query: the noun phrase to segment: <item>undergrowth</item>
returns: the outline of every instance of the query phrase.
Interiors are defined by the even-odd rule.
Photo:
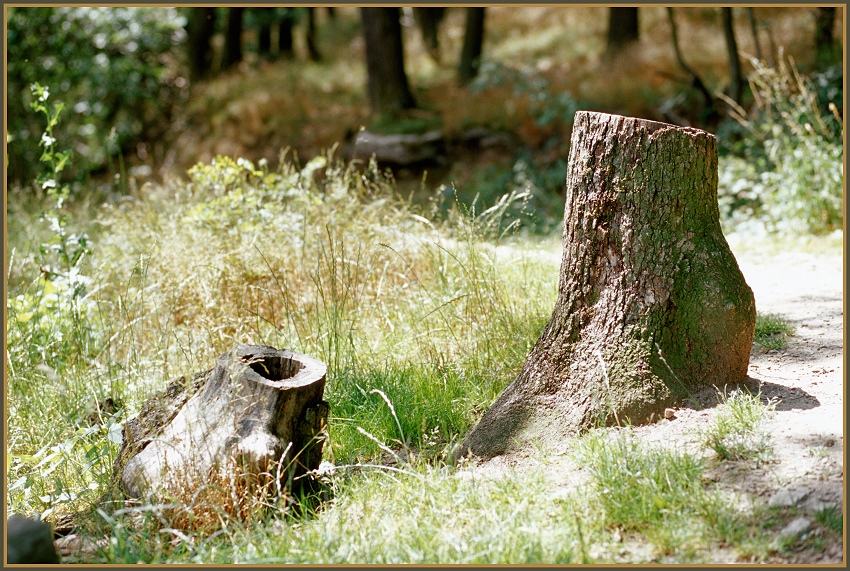
[[[59,370],[51,359],[56,348],[39,345],[30,334],[32,319],[11,305],[8,336],[14,344],[9,354],[10,446],[10,506],[27,514],[75,511],[104,492],[117,445],[106,436],[167,380],[207,369],[217,356],[239,342],[264,344],[314,355],[330,367],[325,398],[333,403],[324,457],[336,463],[367,461],[383,455],[379,442],[439,459],[512,378],[543,325],[554,298],[555,263],[547,258],[528,258],[511,249],[510,227],[502,219],[515,197],[473,217],[462,209],[451,210],[443,222],[432,222],[394,194],[393,178],[373,163],[362,168],[325,155],[302,166],[285,159],[277,172],[262,164],[222,157],[189,170],[189,183],[176,182],[151,189],[145,199],[104,205],[95,221],[97,244],[86,266],[96,287],[86,294],[92,336],[62,335],[68,353],[79,356],[72,366]],[[33,290],[29,276],[38,275],[38,258],[21,256],[10,268],[11,301]],[[88,420],[91,407],[108,397],[125,406],[107,418]],[[46,323],[54,324],[60,308],[42,303]],[[98,450],[77,445],[81,429]],[[86,462],[97,457],[96,472]],[[58,445],[63,454],[48,453]]]
[[[755,104],[749,112],[737,106],[732,112],[744,135],[731,147],[732,153],[720,159],[720,204],[726,226],[731,229],[742,227],[751,228],[754,221],[763,224],[767,231],[797,234],[828,234],[842,229],[844,217],[844,189],[843,119],[835,95],[819,97],[819,83],[836,83],[829,71],[809,77],[800,74],[792,60],[781,57],[775,69],[753,58],[753,70],[749,77]]]

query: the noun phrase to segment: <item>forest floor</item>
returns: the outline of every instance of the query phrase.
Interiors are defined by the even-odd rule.
[[[832,506],[843,513],[844,469],[844,352],[843,254],[838,247],[776,252],[775,247],[751,246],[733,236],[730,243],[746,280],[754,292],[758,312],[780,315],[796,329],[783,350],[767,350],[755,345],[751,357],[747,385],[752,392],[760,391],[761,400],[775,405],[763,428],[771,454],[768,458],[725,461],[713,464],[708,476],[712,484],[748,506],[756,502],[783,508],[790,523],[776,526],[777,535],[797,532],[804,539],[812,533],[815,513]],[[715,388],[704,391],[690,405],[677,408],[673,419],[629,429],[645,441],[693,453],[702,450],[700,433],[711,423],[718,400]],[[582,468],[571,463],[565,455],[544,458],[513,454],[492,459],[471,468],[484,477],[498,477],[506,471],[542,471],[550,475],[553,488],[574,489],[585,479]],[[832,537],[814,547],[812,542],[800,541],[791,553],[774,554],[767,564],[834,564],[844,562],[844,547],[840,537]],[[619,553],[623,561],[653,559],[646,545],[624,543]],[[717,550],[716,563],[744,563],[731,550]]]

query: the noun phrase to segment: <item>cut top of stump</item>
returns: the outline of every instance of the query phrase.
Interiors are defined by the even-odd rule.
[[[290,350],[278,350],[272,347],[254,345],[238,344],[232,355],[239,361],[248,365],[248,369],[243,372],[244,378],[249,381],[256,382],[274,388],[282,390],[293,389],[305,386],[326,375],[326,364],[308,355],[294,352]],[[232,359],[231,354],[224,354],[219,359]]]

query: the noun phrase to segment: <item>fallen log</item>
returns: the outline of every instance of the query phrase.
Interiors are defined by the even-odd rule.
[[[353,141],[352,159],[369,160],[373,155],[379,163],[406,166],[423,163],[438,162],[445,160],[445,140],[443,134],[439,131],[431,131],[420,134],[382,134],[361,130]]]

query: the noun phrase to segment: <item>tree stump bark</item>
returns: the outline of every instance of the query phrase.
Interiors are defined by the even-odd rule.
[[[576,113],[568,167],[562,260],[557,301],[552,316],[513,383],[500,395],[455,454],[492,457],[534,442],[546,447],[596,425],[637,424],[657,418],[666,408],[701,387],[745,381],[754,333],[756,302],[721,231],[717,198],[717,156],[715,136],[700,130],[599,113]]]
[[[198,374],[190,381],[182,377],[171,383],[163,392],[146,402],[139,414],[125,423],[123,442],[113,470],[113,482],[130,497],[141,498],[156,494],[197,489],[205,483],[217,469],[231,461],[245,474],[280,474],[281,484],[292,489],[294,481],[307,472],[318,468],[321,459],[325,428],[329,407],[322,399],[326,378],[326,366],[312,357],[291,351],[264,346],[239,344],[231,351],[220,356],[214,368]]]

